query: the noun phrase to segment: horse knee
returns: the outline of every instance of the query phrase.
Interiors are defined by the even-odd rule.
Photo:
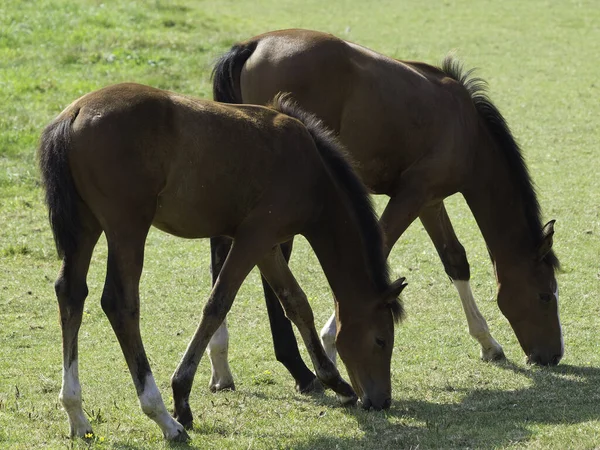
[[[470,280],[470,268],[464,248],[461,244],[459,247],[451,249],[447,247],[440,253],[441,259],[447,274],[452,280]]]

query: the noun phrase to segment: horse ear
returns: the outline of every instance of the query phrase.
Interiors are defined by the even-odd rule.
[[[386,292],[385,297],[387,299],[396,299],[407,285],[407,283],[405,283],[405,277],[400,277],[399,279],[395,281],[391,284]]]
[[[554,228],[555,220],[550,220],[543,228],[542,233],[543,237],[538,247],[537,254],[539,261],[542,261],[552,248],[553,242]]]

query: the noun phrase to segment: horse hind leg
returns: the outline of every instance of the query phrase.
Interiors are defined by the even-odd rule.
[[[467,320],[470,335],[478,341],[481,347],[480,354],[482,360],[489,361],[504,359],[504,353],[502,348],[490,333],[487,323],[477,307],[470,285],[470,271],[469,266],[464,248],[457,238],[444,206],[443,202],[436,204],[423,209],[419,216],[423,225],[435,246],[447,274],[450,278],[458,291]]]
[[[149,225],[136,227],[130,224],[128,229],[121,228],[118,233],[107,232],[108,250],[107,276],[102,297],[102,307],[109,320],[119,342],[135,386],[142,411],[159,425],[166,440],[183,441],[189,438],[183,427],[168,413],[151,371],[147,356],[142,342],[139,325],[139,284],[143,263],[144,245]],[[124,214],[120,219],[121,224],[129,222]]]
[[[351,386],[342,379],[336,367],[326,354],[319,339],[314,323],[314,317],[306,296],[298,284],[290,270],[280,248],[278,246],[259,263],[259,269],[279,299],[283,306],[286,315],[298,328],[314,365],[317,376],[324,385],[334,390],[344,404],[356,403],[357,398]]]
[[[226,317],[210,340],[207,347],[207,354],[209,358],[211,366],[211,378],[209,382],[209,389],[213,392],[225,390],[235,390],[235,384],[228,360],[228,355],[229,337]],[[210,239],[211,257],[211,270],[212,286],[214,286],[222,269],[224,263],[231,248],[232,242],[230,238],[222,237],[214,237]]]
[[[63,357],[62,385],[59,398],[68,416],[71,437],[83,437],[87,434],[92,433],[92,427],[82,408],[82,399],[78,368],[78,333],[81,325],[84,303],[88,293],[86,279],[93,250],[101,233],[99,225],[91,215],[86,213],[85,217],[81,217],[82,230],[77,236],[74,250],[65,252],[62,265],[55,286],[55,290],[58,302],[62,335]],[[84,204],[80,210],[85,211]]]
[[[335,341],[337,329],[336,318],[335,311],[330,317],[326,323],[321,330],[320,334],[320,338],[323,346],[328,357],[336,365],[337,349],[336,351]]]

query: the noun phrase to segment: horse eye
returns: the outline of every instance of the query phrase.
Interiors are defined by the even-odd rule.
[[[378,346],[383,349],[384,347],[385,349],[385,340],[384,340],[380,338],[376,338],[375,341]]]
[[[539,296],[540,300],[545,303],[550,303],[555,295],[548,293],[540,293]]]

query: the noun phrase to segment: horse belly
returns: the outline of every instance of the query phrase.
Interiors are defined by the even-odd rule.
[[[239,222],[232,213],[225,208],[216,200],[216,196],[207,189],[205,192],[175,190],[175,192],[168,190],[163,190],[157,200],[156,212],[153,222],[154,226],[170,234],[184,238],[204,238],[221,235],[231,236]]]

